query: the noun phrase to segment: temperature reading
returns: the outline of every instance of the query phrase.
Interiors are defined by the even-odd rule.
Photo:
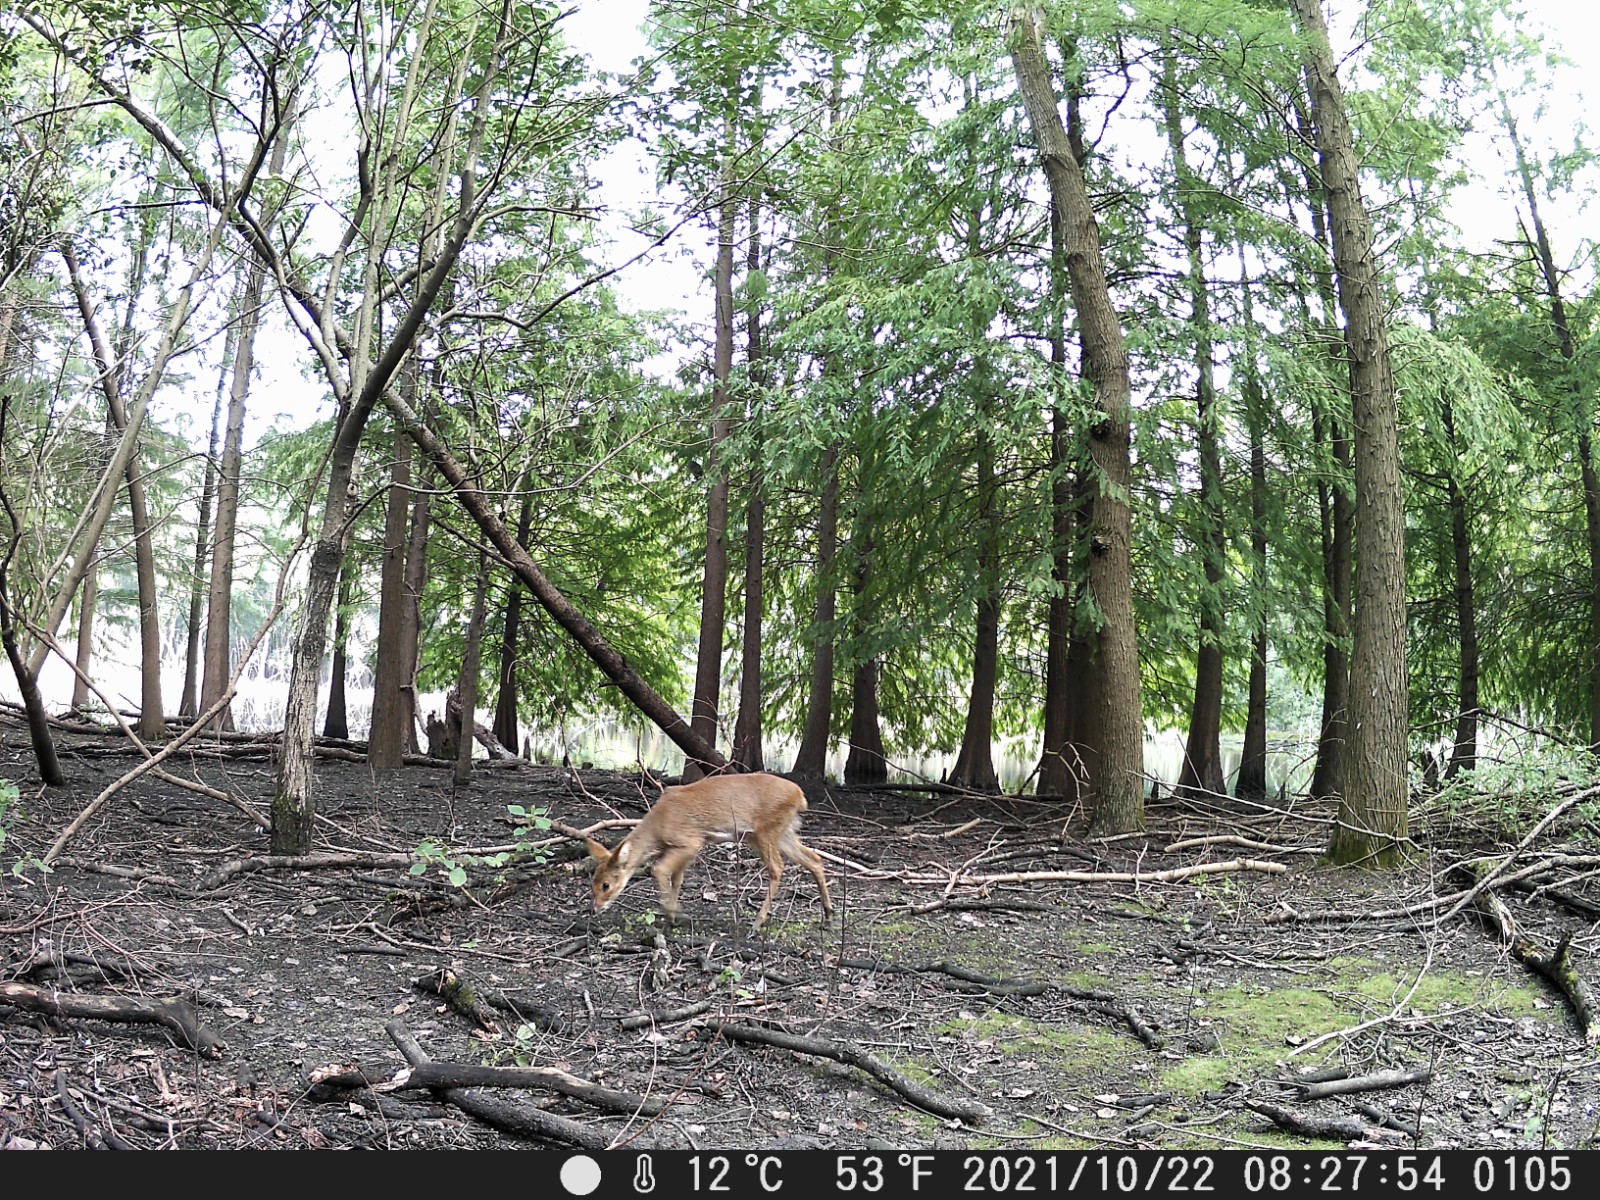
[[[693,1176],[692,1191],[726,1192],[731,1190],[726,1181],[731,1164],[726,1156],[713,1156],[705,1160],[699,1155],[693,1155],[690,1160]]]
[[[730,1173],[742,1166],[755,1174],[755,1181],[762,1191],[771,1194],[783,1189],[782,1159],[776,1156],[750,1153],[740,1157],[691,1155],[689,1161],[692,1173],[691,1190],[697,1193],[725,1193],[743,1189],[735,1184],[748,1184],[748,1177],[740,1181],[730,1180]]]

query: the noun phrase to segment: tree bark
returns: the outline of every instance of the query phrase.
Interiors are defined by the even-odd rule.
[[[1338,821],[1328,853],[1334,863],[1384,867],[1399,862],[1408,833],[1407,734],[1408,689],[1405,634],[1404,505],[1398,446],[1398,413],[1387,339],[1381,282],[1371,242],[1370,223],[1360,191],[1353,141],[1319,0],[1289,0],[1307,40],[1305,63],[1318,155],[1327,202],[1350,367],[1356,494],[1362,499],[1355,516],[1356,563],[1354,640],[1350,671],[1349,735]]]
[[[333,653],[330,671],[329,695],[322,736],[330,738],[349,739],[347,700],[348,651],[348,615],[351,597],[351,584],[349,566],[347,562],[340,570],[337,604],[334,613]]]
[[[523,588],[514,576],[507,589],[502,637],[497,670],[498,692],[492,729],[498,741],[515,752],[519,746],[518,701],[516,669],[520,631]],[[530,478],[525,472],[520,485],[523,494],[519,511],[516,540],[526,551],[531,530],[533,505]]]
[[[1080,501],[1087,501],[1087,493],[1080,496],[1068,465],[1076,463],[1071,426],[1061,398],[1068,385],[1066,321],[1067,287],[1064,241],[1059,214],[1052,205],[1049,222],[1051,243],[1050,291],[1052,311],[1050,340],[1055,398],[1052,404],[1049,454],[1051,502],[1050,515],[1053,590],[1047,612],[1042,754],[1037,768],[1037,793],[1077,797],[1079,777],[1071,744],[1074,734],[1074,692],[1080,690],[1083,680],[1073,672],[1071,658],[1076,608],[1074,556],[1082,540],[1078,533],[1088,517]],[[1074,124],[1075,93],[1069,89],[1068,110],[1069,137]]]
[[[852,706],[848,750],[843,774],[846,784],[867,785],[885,782],[888,778],[886,752],[882,737],[878,698],[879,661],[875,655],[860,655],[860,650],[852,675]],[[864,641],[868,626],[868,610],[871,604],[873,536],[862,497],[858,497],[859,506],[851,549],[855,558],[853,591],[854,597],[852,621],[859,644]]]
[[[379,650],[373,661],[373,695],[366,762],[373,771],[394,771],[403,765],[410,713],[403,699],[412,682],[406,671],[406,653],[401,631],[409,599],[405,592],[411,495],[412,441],[397,426],[391,440],[390,480],[386,506],[383,550],[381,559],[378,644]],[[414,356],[402,371],[402,384],[414,382],[418,367]]]
[[[1348,423],[1330,407],[1326,413],[1315,407],[1312,414],[1313,435],[1320,462],[1326,447],[1333,464],[1332,475],[1319,470],[1317,479],[1323,571],[1324,662],[1322,711],[1310,795],[1325,800],[1342,795],[1348,722],[1349,666],[1348,644],[1353,622],[1352,610],[1354,503],[1347,486],[1352,473]],[[1302,163],[1314,240],[1321,251],[1312,265],[1330,357],[1343,362],[1343,338],[1338,321],[1338,297],[1332,266],[1333,250],[1328,232],[1325,188],[1309,162]],[[1316,142],[1309,114],[1297,99],[1294,110],[1299,136],[1309,146]]]
[[[1014,11],[1009,30],[1010,50],[1019,88],[1063,229],[1070,289],[1078,313],[1085,369],[1102,416],[1090,432],[1090,451],[1097,479],[1090,539],[1089,587],[1102,617],[1097,646],[1102,705],[1097,790],[1089,827],[1096,836],[1135,831],[1143,826],[1143,719],[1131,573],[1130,448],[1131,388],[1125,340],[1111,298],[1099,241],[1099,229],[1082,175],[1061,120],[1051,76],[1040,45],[1041,12],[1031,7]]]

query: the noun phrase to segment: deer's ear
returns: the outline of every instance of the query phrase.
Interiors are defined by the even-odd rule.
[[[627,866],[634,856],[631,842],[625,839],[615,850],[615,860],[618,866]]]
[[[605,845],[592,838],[585,838],[586,844],[592,857],[599,862],[606,862],[612,853]]]

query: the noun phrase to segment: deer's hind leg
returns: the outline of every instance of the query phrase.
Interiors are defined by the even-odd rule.
[[[799,840],[797,823],[788,828],[779,840],[778,848],[784,857],[809,871],[818,885],[825,920],[831,918],[833,909],[822,858]]]

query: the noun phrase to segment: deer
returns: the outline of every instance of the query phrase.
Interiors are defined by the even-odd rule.
[[[748,842],[764,863],[770,883],[753,928],[764,926],[780,884],[785,859],[807,869],[816,881],[826,922],[833,910],[821,857],[799,840],[800,815],[808,808],[804,793],[795,783],[768,773],[711,776],[687,785],[667,787],[645,817],[613,850],[593,838],[585,839],[596,866],[592,882],[592,909],[597,914],[613,904],[635,872],[649,864],[667,920],[673,923],[681,912],[679,895],[685,869],[710,843]]]

